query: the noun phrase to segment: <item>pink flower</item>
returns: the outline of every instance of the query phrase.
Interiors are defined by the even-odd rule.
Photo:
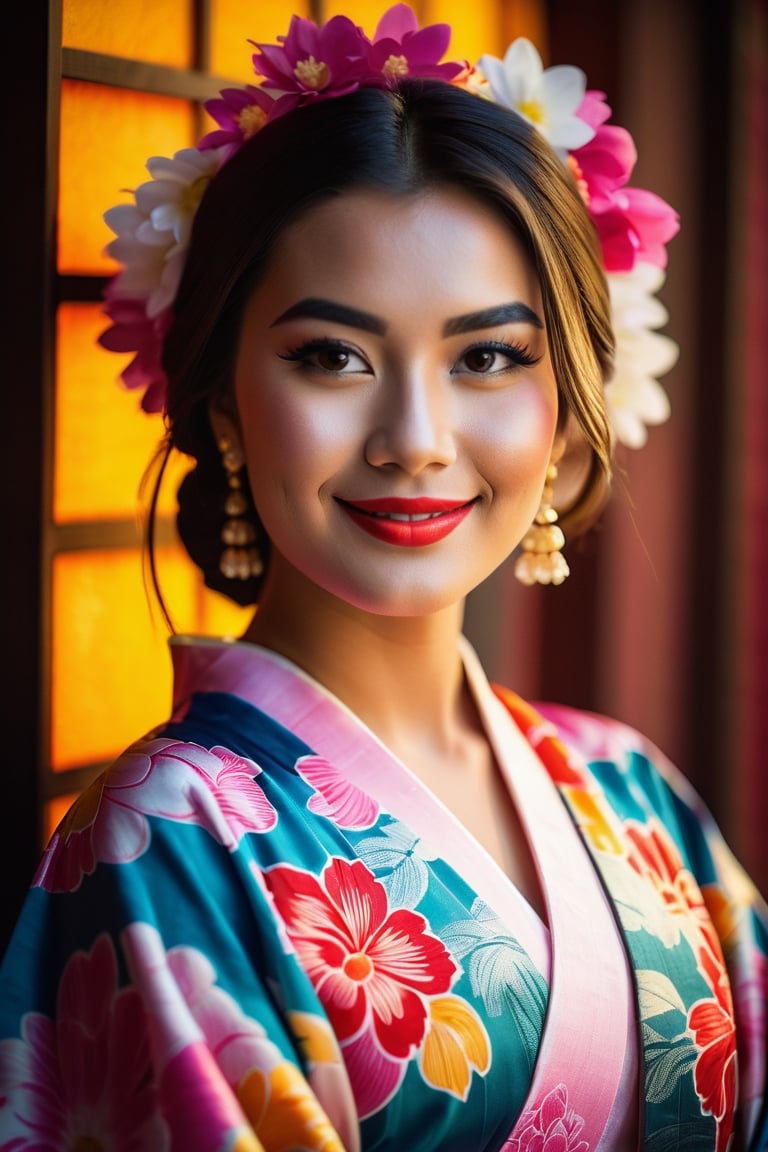
[[[33,1152],[55,1152],[62,1148],[109,1148],[119,1152],[148,1148],[162,1152],[170,1146],[168,1130],[158,1111],[146,1033],[144,1008],[138,993],[132,988],[118,989],[116,956],[110,938],[102,934],[89,953],[76,952],[68,962],[59,985],[55,1019],[33,1012],[23,1017],[21,1038],[0,1041],[0,1131],[4,1148]]]
[[[278,115],[302,102],[322,97],[340,96],[357,89],[367,70],[367,40],[361,30],[348,17],[337,15],[320,28],[314,21],[293,15],[286,37],[279,37],[280,45],[251,42],[258,50],[252,57],[255,72],[264,78],[268,88],[282,95],[272,113]]]
[[[579,116],[595,128],[595,135],[589,142],[571,153],[570,161],[601,241],[606,272],[630,271],[640,260],[664,268],[667,262],[665,245],[679,230],[679,216],[665,201],[651,192],[626,186],[637,159],[636,149],[630,133],[621,127],[605,125],[604,121],[610,114],[610,109],[601,99],[602,93],[587,92],[579,109]]]
[[[424,998],[447,991],[457,967],[442,942],[428,932],[424,917],[408,909],[389,910],[386,891],[362,862],[335,858],[327,865],[320,880],[307,872],[282,864],[264,873],[301,964],[315,987],[341,1043],[354,1038],[364,1026],[373,1032],[382,1050],[393,1058],[407,1058],[424,1040],[427,1012]]]
[[[373,827],[378,817],[379,805],[370,795],[355,785],[337,768],[322,757],[309,755],[299,758],[295,765],[296,771],[316,790],[307,805],[312,812],[330,819],[340,827],[360,829]]]
[[[600,90],[585,90],[581,103],[576,111],[576,115],[595,130],[611,117],[611,109],[606,102],[606,94]]]
[[[209,750],[193,744],[165,739],[148,740],[129,749],[85,791],[61,823],[42,861],[34,882],[50,891],[74,890],[99,861],[118,863],[134,860],[145,852],[151,840],[150,816],[206,827],[211,836],[232,851],[246,832],[267,832],[277,823],[277,814],[255,779],[262,771],[258,765],[218,746]]]
[[[379,21],[368,54],[368,60],[372,73],[381,75],[387,83],[392,83],[403,77],[411,75],[440,78],[449,82],[468,70],[467,62],[439,62],[447,50],[450,41],[451,29],[449,24],[436,24],[420,29],[415,13],[406,3],[395,5],[386,11]]]
[[[585,1140],[580,1139],[580,1134],[585,1122],[569,1107],[567,1088],[561,1083],[551,1090],[536,1108],[528,1110],[522,1114],[515,1128],[515,1134],[503,1145],[503,1152],[588,1152],[589,1146]]]
[[[239,149],[245,141],[258,133],[267,121],[275,105],[275,99],[265,89],[249,85],[241,89],[228,88],[221,91],[218,98],[206,101],[205,108],[221,127],[203,136],[198,145],[201,150],[225,146],[227,158]]]
[[[606,272],[630,270],[637,263],[642,261],[664,269],[667,264],[666,244],[679,230],[679,216],[662,198],[647,190],[625,187],[614,194],[612,207],[604,213],[595,213],[593,217],[601,242]]]
[[[162,1073],[180,1049],[199,1043],[201,1034],[230,1086],[235,1089],[249,1069],[259,1068],[268,1072],[282,1060],[279,1049],[269,1040],[263,1026],[243,1013],[236,1002],[217,982],[217,974],[208,956],[193,947],[178,946],[166,951],[160,933],[149,924],[137,922],[126,927],[123,936],[128,964],[134,983],[143,996],[149,1013],[148,1020],[158,1070]]]

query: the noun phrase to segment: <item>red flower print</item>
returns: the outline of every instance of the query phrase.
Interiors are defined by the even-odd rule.
[[[657,822],[651,821],[647,827],[630,822],[625,829],[634,849],[629,861],[637,871],[652,882],[666,909],[680,919],[681,928],[695,949],[699,970],[712,991],[712,996],[698,1001],[688,1012],[688,1025],[699,1051],[694,1068],[694,1081],[703,1112],[713,1116],[717,1125],[716,1152],[726,1152],[733,1127],[733,1112],[736,1094],[736,1038],[731,992],[721,948],[704,898],[693,876],[686,868],[673,841]]]
[[[712,1115],[717,1122],[717,1135],[716,1152],[726,1152],[733,1127],[733,1116],[736,1094],[737,1072],[736,1036],[730,987],[724,968],[705,946],[699,950],[699,967],[713,990],[714,997],[697,1002],[689,1012],[688,1025],[700,1050],[694,1069],[694,1081],[704,1112]]]
[[[552,722],[513,692],[494,683],[493,689],[512,716],[517,726],[535,751],[555,784],[586,788],[588,777],[583,764],[570,749],[566,748],[559,737],[560,725],[558,717]]]
[[[332,859],[320,878],[289,866],[277,866],[264,874],[301,964],[312,981],[341,1043],[356,1036],[363,1027],[371,1027],[383,1051],[394,1058],[407,1058],[423,1041],[427,1013],[424,998],[448,991],[457,967],[441,941],[428,933],[424,917],[408,909],[390,910],[386,891],[362,862]]]
[[[656,820],[650,820],[647,826],[633,821],[627,822],[625,830],[632,847],[629,858],[630,865],[641,875],[650,881],[663,903],[667,911],[687,920],[699,939],[704,941],[722,967],[722,954],[706,903],[692,873],[686,868],[675,844],[664,828]]]
[[[537,1107],[525,1111],[519,1119],[512,1136],[503,1146],[502,1152],[588,1152],[589,1144],[579,1137],[585,1122],[569,1106],[567,1088],[562,1082],[548,1093]]]

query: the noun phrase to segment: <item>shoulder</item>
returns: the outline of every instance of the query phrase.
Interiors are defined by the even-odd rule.
[[[568,756],[581,764],[591,787],[596,786],[624,827],[645,828],[644,836],[671,836],[684,861],[701,881],[711,882],[719,869],[734,874],[735,863],[712,813],[691,781],[652,740],[631,725],[604,715],[555,704],[537,703],[534,707],[552,736],[565,746]]]
[[[643,791],[657,803],[673,800],[676,807],[688,809],[698,821],[709,821],[711,817],[701,797],[690,780],[659,746],[644,733],[627,723],[604,714],[557,703],[536,701],[530,707],[549,732],[565,746],[569,756],[583,763],[593,777],[604,787],[634,792]]]
[[[561,740],[587,760],[620,759],[634,753],[643,756],[670,767],[670,762],[657,745],[639,730],[624,722],[600,713],[580,709],[557,703],[536,701],[531,705],[538,714],[555,728]]]

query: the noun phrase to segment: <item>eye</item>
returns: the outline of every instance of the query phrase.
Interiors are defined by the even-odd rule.
[[[524,346],[495,341],[490,341],[474,345],[465,351],[456,363],[453,372],[460,374],[464,372],[474,375],[493,375],[536,364],[540,358],[532,355]]]
[[[371,369],[368,363],[360,353],[347,345],[336,340],[316,339],[292,349],[280,358],[297,363],[307,370],[318,370],[322,372],[339,375],[361,373],[370,374]]]

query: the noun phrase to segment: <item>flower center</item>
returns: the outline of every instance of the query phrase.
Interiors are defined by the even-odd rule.
[[[248,105],[234,118],[245,139],[250,139],[259,132],[266,122],[267,118],[267,114],[262,108],[257,105]]]
[[[535,100],[522,101],[519,106],[520,113],[529,119],[534,125],[543,126],[546,124],[546,117],[544,109],[540,102]]]
[[[407,76],[409,72],[409,65],[406,57],[402,55],[396,56],[391,54],[382,66],[382,73],[388,79],[393,79]]]
[[[306,88],[313,90],[320,89],[330,81],[330,69],[326,63],[316,61],[312,54],[305,60],[297,62],[293,72],[296,77]]]
[[[104,1146],[101,1141],[94,1137],[86,1135],[80,1135],[77,1139],[73,1146],[71,1147],[70,1152],[104,1152]]]
[[[368,956],[363,953],[359,952],[349,955],[345,960],[343,966],[343,970],[346,976],[350,979],[357,982],[362,982],[368,978],[373,972],[373,965]]]
[[[590,199],[588,184],[585,178],[581,167],[576,159],[569,153],[567,157],[567,164],[573,175],[577,185],[582,200],[587,208],[589,207]]]

